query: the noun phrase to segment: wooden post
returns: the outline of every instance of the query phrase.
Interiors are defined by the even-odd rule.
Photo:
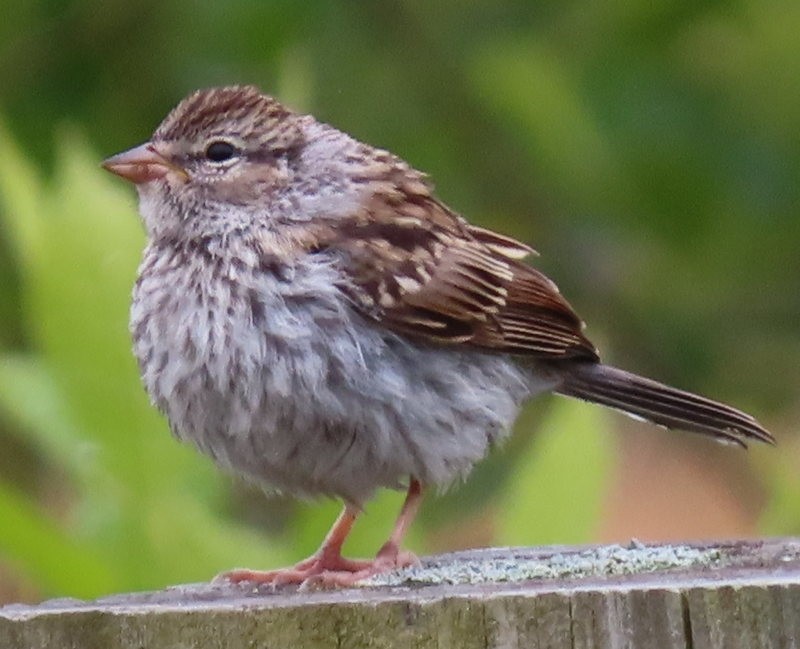
[[[334,591],[304,591],[207,584],[177,586],[158,592],[115,595],[94,601],[54,600],[37,606],[11,605],[0,608],[0,648],[5,649],[217,649],[427,648],[446,649],[580,649],[587,648],[721,649],[800,648],[800,539],[775,539],[766,541],[712,544],[563,547],[476,550],[426,558],[421,567],[377,579],[364,587]]]

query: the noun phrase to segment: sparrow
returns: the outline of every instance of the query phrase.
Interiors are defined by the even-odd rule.
[[[298,114],[251,85],[198,90],[181,101],[160,124],[148,142],[103,161],[104,168],[135,184],[147,240],[133,293],[129,326],[142,380],[153,404],[165,414],[175,435],[211,457],[219,466],[264,486],[300,497],[328,496],[342,500],[344,508],[316,553],[293,567],[267,571],[238,569],[222,575],[231,582],[353,584],[366,577],[416,563],[400,545],[428,486],[445,486],[463,477],[508,433],[524,401],[548,391],[610,407],[663,427],[694,432],[742,446],[750,440],[773,443],[773,436],[750,415],[730,406],[603,364],[581,321],[552,280],[523,260],[535,252],[523,242],[472,224],[438,199],[425,175],[391,153],[363,143],[309,115]],[[372,560],[343,558],[341,547],[366,502],[378,488],[405,488],[408,493],[390,536]]]

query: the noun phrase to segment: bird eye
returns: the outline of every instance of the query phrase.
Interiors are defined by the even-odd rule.
[[[236,153],[236,148],[230,142],[219,140],[210,143],[205,150],[205,154],[208,159],[214,162],[221,162],[231,159]]]

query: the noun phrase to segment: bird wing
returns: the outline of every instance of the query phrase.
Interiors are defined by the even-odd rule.
[[[596,349],[582,333],[583,323],[550,279],[521,260],[534,252],[530,247],[511,238],[471,225],[433,197],[422,176],[410,175],[407,168],[400,178],[386,184],[387,191],[376,192],[360,214],[338,222],[326,248],[335,250],[341,261],[345,278],[340,286],[358,312],[396,332],[439,343],[464,344],[483,349],[538,356],[551,359],[574,357],[597,359]]]

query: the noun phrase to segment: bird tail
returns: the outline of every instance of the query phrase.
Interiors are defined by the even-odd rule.
[[[746,448],[748,439],[774,444],[774,437],[751,416],[730,406],[638,376],[616,368],[598,363],[576,363],[556,391],[561,394],[604,405],[667,428],[681,429],[711,436],[719,440],[736,444]]]

